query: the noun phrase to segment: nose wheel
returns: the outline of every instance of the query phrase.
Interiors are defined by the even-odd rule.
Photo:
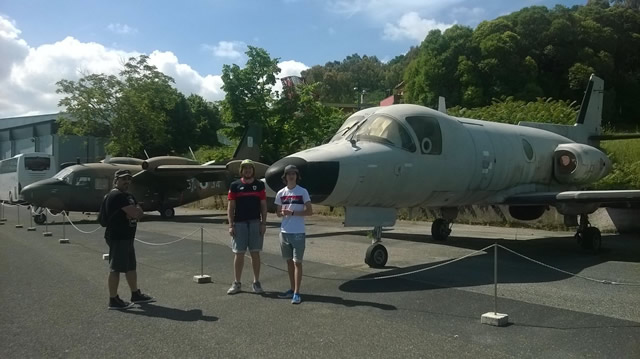
[[[388,258],[388,253],[385,247],[381,243],[382,226],[375,226],[372,232],[373,238],[372,243],[367,249],[365,256],[365,263],[373,268],[382,268],[386,265]]]

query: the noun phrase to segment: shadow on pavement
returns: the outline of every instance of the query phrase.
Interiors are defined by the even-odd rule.
[[[362,306],[371,307],[383,310],[397,310],[397,307],[391,305],[379,303],[364,301],[345,299],[341,297],[310,294],[301,293],[302,303],[306,302],[327,303],[331,304],[342,305],[346,307],[357,307]],[[262,296],[273,299],[284,301],[290,301],[290,299],[277,298],[278,292],[265,292]]]
[[[199,320],[211,322],[218,321],[219,318],[214,316],[204,316],[201,309],[182,310],[180,309],[166,307],[150,303],[144,303],[146,304],[141,304],[133,310],[128,310],[123,312],[130,314],[161,318],[178,321],[197,321]],[[141,310],[134,310],[139,309]]]

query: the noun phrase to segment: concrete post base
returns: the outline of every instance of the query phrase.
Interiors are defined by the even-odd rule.
[[[212,281],[210,276],[206,275],[197,275],[193,277],[193,280],[197,283],[201,284],[206,283],[211,283]]]
[[[487,312],[481,316],[481,322],[482,324],[486,324],[494,326],[504,326],[508,324],[508,315],[506,314],[491,312]]]
[[[66,244],[70,243],[69,239],[59,239],[59,243],[62,244]]]

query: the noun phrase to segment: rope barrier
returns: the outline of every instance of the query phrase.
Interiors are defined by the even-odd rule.
[[[62,215],[63,213],[64,212],[57,213],[59,214],[53,214],[47,207],[46,210],[51,216],[57,217]]]
[[[99,226],[95,229],[91,231],[84,231],[78,228],[73,222],[68,215],[67,216],[65,212],[61,212],[64,216],[75,229],[80,232],[86,234],[90,234],[94,233],[100,229],[103,227]]]
[[[578,277],[590,281],[602,284],[618,285],[627,286],[640,286],[640,283],[626,282],[613,281],[609,280],[598,279],[592,278],[563,270],[544,263],[531,258],[516,252],[508,248],[501,245],[495,245],[506,250],[514,254],[532,262],[545,267],[568,275]]]
[[[167,245],[171,244],[176,243],[185,239],[189,237],[201,229],[199,228],[198,228],[186,236],[183,237],[176,240],[164,243],[152,243],[143,241],[137,238],[134,239],[139,242],[147,245],[158,246]]]

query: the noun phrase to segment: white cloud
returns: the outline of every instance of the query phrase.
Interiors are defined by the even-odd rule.
[[[410,12],[424,12],[435,13],[446,9],[465,0],[330,0],[327,4],[330,11],[349,17],[361,14],[377,21],[388,21],[401,15]]]
[[[108,30],[118,34],[126,35],[127,34],[134,34],[138,32],[138,30],[125,24],[113,23],[112,23],[107,26]]]
[[[221,41],[216,45],[212,46],[208,45],[205,45],[205,48],[212,50],[213,54],[217,57],[226,58],[234,60],[240,60],[244,55],[247,46],[244,42],[236,41]]]
[[[140,53],[115,50],[94,42],[84,43],[70,36],[58,42],[31,47],[20,37],[20,31],[11,20],[0,15],[0,118],[7,117],[57,112],[62,110],[57,105],[62,96],[55,93],[56,87],[55,83],[62,79],[77,80],[85,74],[94,73],[117,74],[128,57],[137,57]],[[188,65],[180,63],[177,57],[171,52],[153,51],[150,56],[150,62],[163,72],[175,79],[177,89],[186,95],[196,93],[211,101],[221,100],[225,95],[221,89],[222,81],[219,75],[201,75]]]
[[[419,14],[415,12],[409,12],[401,17],[396,24],[388,23],[385,25],[383,39],[396,40],[410,39],[419,42],[423,41],[426,36],[431,30],[438,29],[442,31],[454,25],[455,24],[447,24],[438,22],[433,19],[422,19]]]
[[[282,84],[280,79],[289,76],[300,76],[301,72],[309,68],[310,67],[302,63],[297,61],[289,60],[278,63],[278,67],[282,70],[278,75],[277,81],[272,90],[279,93],[282,91]]]

